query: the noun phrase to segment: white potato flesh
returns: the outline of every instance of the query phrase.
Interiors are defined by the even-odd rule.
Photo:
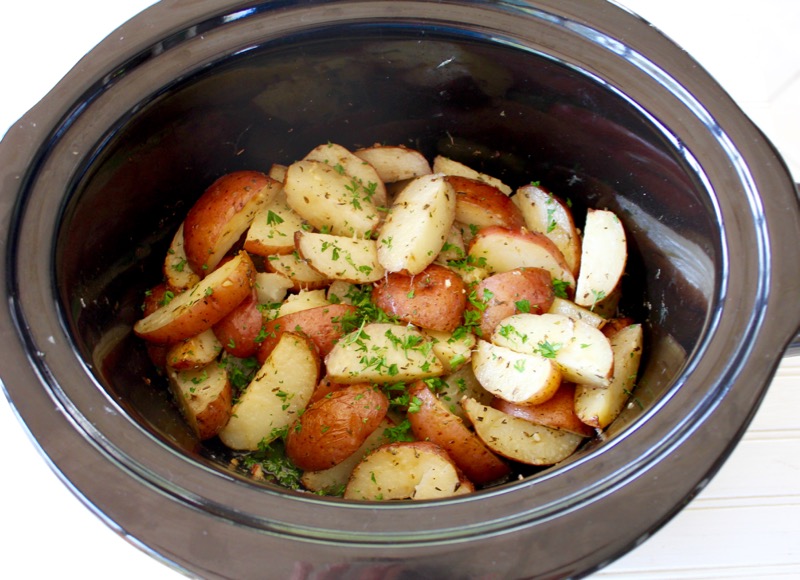
[[[478,263],[491,273],[504,272],[521,268],[541,268],[547,270],[553,278],[563,281],[573,288],[575,287],[575,278],[560,251],[545,235],[523,229],[513,230],[497,227],[483,229],[472,241],[469,248],[469,255]]]
[[[308,160],[301,160],[290,165],[287,170],[284,186],[288,205],[317,230],[345,236],[368,237],[369,232],[375,232],[382,218],[372,200],[373,192],[354,178],[323,162]]]
[[[446,265],[448,261],[456,261],[463,260],[467,254],[466,248],[460,228],[454,223],[451,227],[441,251],[437,257],[436,262]]]
[[[559,368],[564,379],[580,384],[586,384],[603,388],[609,386],[614,357],[609,340],[600,330],[583,322],[572,319],[563,315],[546,313],[541,315],[535,314],[517,314],[500,321],[491,339],[492,343],[509,348],[517,352],[541,355],[551,359]]]
[[[235,450],[257,450],[260,442],[269,443],[280,435],[299,415],[306,407],[318,382],[320,365],[314,346],[305,338],[290,332],[286,332],[281,335],[278,343],[233,407],[230,420],[218,435],[225,445]]]
[[[402,146],[375,145],[354,151],[355,155],[367,162],[375,169],[384,183],[394,183],[418,177],[432,173],[431,166],[425,157],[418,151]]]
[[[392,205],[388,216],[380,228],[378,236],[378,260],[387,272],[403,272],[413,275],[421,272],[437,258],[448,236],[455,216],[456,198],[454,190],[441,174],[432,174],[417,178],[410,182],[397,197]]]
[[[443,374],[445,368],[433,352],[433,344],[425,335],[413,327],[386,323],[371,323],[345,336],[337,342],[325,360],[328,377],[331,381],[350,384],[363,382],[384,383],[409,382]]]
[[[581,236],[575,225],[571,211],[565,203],[540,187],[533,184],[529,184],[518,189],[512,200],[522,212],[526,225],[529,230],[542,233],[552,240],[562,253],[573,274],[577,276],[579,270],[581,258]]]
[[[433,352],[442,363],[445,373],[451,373],[460,368],[471,360],[472,355],[472,351],[476,343],[476,338],[474,334],[468,332],[458,336],[452,334],[444,331],[437,331],[428,329],[424,329],[424,333],[429,336],[433,343]]]
[[[610,341],[614,356],[614,370],[610,384],[606,389],[584,385],[577,385],[575,395],[575,412],[582,422],[599,429],[604,429],[618,417],[630,397],[636,381],[643,345],[643,333],[641,325],[635,324],[621,329],[612,336]]]
[[[297,232],[295,236],[295,244],[301,256],[308,264],[312,268],[327,278],[334,280],[342,280],[353,283],[360,284],[376,282],[385,276],[385,271],[378,261],[376,241],[369,239],[362,239],[311,232]]]
[[[259,210],[248,230],[243,248],[252,253],[263,256],[268,256],[274,254],[288,254],[294,251],[294,232],[301,230],[304,224],[303,218],[287,205],[285,192],[281,189],[274,199]]]
[[[376,206],[381,207],[387,205],[387,194],[384,182],[376,168],[367,160],[357,155],[340,145],[333,143],[327,143],[316,147],[306,155],[304,159],[322,162],[344,171],[345,174],[353,178],[373,192],[372,201]]]
[[[449,497],[474,491],[474,486],[460,476],[456,466],[442,449],[428,441],[384,445],[378,448],[367,456],[355,467],[345,490],[344,498],[351,499],[382,501],[408,499],[419,500]]]
[[[278,164],[272,164],[268,172],[268,176],[272,178],[281,183],[285,181],[286,172],[288,168],[286,165]]]
[[[195,336],[175,344],[169,349],[166,359],[168,365],[173,368],[182,370],[202,368],[214,361],[222,351],[222,345],[214,333],[212,329],[208,329]]]
[[[351,297],[353,292],[360,292],[360,289],[356,286],[349,282],[341,280],[334,280],[328,288],[327,297],[330,303],[335,303],[352,304],[352,300]]]
[[[283,301],[278,310],[278,317],[284,316],[298,312],[315,308],[322,306],[327,306],[331,304],[327,299],[326,291],[322,289],[314,290],[302,290],[295,294],[289,295],[285,301]]]
[[[201,277],[193,271],[187,259],[184,247],[183,228],[183,223],[181,223],[173,238],[165,259],[164,268],[164,273],[167,285],[172,289],[178,291],[182,291],[192,287],[199,281]]]
[[[494,396],[486,390],[482,386],[476,378],[471,364],[462,367],[454,372],[442,377],[443,383],[437,391],[437,395],[442,404],[446,406],[449,411],[465,420],[466,415],[460,402],[464,397],[474,398],[482,404],[490,405]]]
[[[575,295],[575,301],[579,306],[592,307],[612,296],[624,272],[627,259],[627,247],[625,231],[621,222],[613,212],[605,210],[589,210],[583,232],[583,251]]]
[[[569,300],[559,297],[555,297],[551,306],[548,312],[554,314],[559,314],[567,316],[574,320],[580,320],[596,328],[601,328],[606,324],[606,319],[601,316],[597,313],[580,306]]]
[[[282,302],[286,297],[288,290],[293,287],[292,281],[282,274],[270,272],[258,272],[255,276],[255,287],[257,295],[257,300],[259,304],[276,304]]]
[[[451,175],[465,177],[482,181],[497,188],[506,195],[513,193],[511,188],[500,180],[491,176],[477,171],[464,164],[444,156],[435,156],[432,168],[435,173],[442,173],[446,175]]]
[[[290,254],[270,255],[265,262],[267,269],[271,272],[280,274],[291,280],[293,289],[316,289],[324,287],[329,284],[328,278],[311,268],[306,261],[299,257],[297,253]]]
[[[469,398],[465,398],[461,401],[466,413],[480,439],[493,451],[499,455],[529,465],[544,466],[553,465],[567,458],[574,452],[584,439],[581,435],[536,424],[507,414]]]
[[[216,363],[212,363],[203,368],[188,370],[178,370],[168,367],[167,372],[171,391],[181,410],[182,414],[191,428],[200,439],[207,439],[214,436],[228,422],[231,411],[232,390],[227,372],[222,366]]]
[[[556,365],[549,359],[535,353],[520,353],[505,347],[492,344],[484,340],[479,340],[472,358],[472,366],[474,374],[482,387],[500,399],[513,403],[539,404],[546,401],[554,395],[561,383],[561,373]]]

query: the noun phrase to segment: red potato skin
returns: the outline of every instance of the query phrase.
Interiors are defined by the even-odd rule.
[[[355,306],[344,304],[331,304],[297,312],[268,321],[264,327],[266,337],[259,347],[257,354],[258,361],[262,364],[273,350],[284,332],[297,332],[307,336],[314,345],[322,359],[329,353],[335,344],[345,334],[341,322],[343,316],[356,312]]]
[[[160,307],[169,288],[166,283],[160,283],[148,291],[145,296],[142,307],[143,317],[147,316],[154,312]],[[148,356],[153,364],[159,369],[165,369],[167,365],[167,355],[172,346],[171,344],[157,344],[150,342],[145,342],[146,348]]]
[[[621,317],[619,318],[613,318],[606,321],[601,330],[606,337],[610,339],[618,332],[636,322],[631,317]]]
[[[260,347],[259,337],[263,336],[264,322],[262,314],[258,307],[257,293],[254,291],[225,317],[213,326],[213,331],[227,353],[240,358],[247,358],[255,355]]]
[[[324,377],[319,383],[308,402],[308,406],[312,405],[315,402],[324,398],[331,393],[348,387],[351,385],[331,381],[328,377]]]
[[[467,305],[466,287],[460,276],[443,266],[432,264],[422,272],[414,276],[400,273],[391,273],[375,284],[372,294],[372,300],[379,308],[403,321],[422,328],[447,332],[451,332],[461,325],[463,313]]]
[[[355,384],[332,392],[308,406],[296,423],[290,427],[286,440],[286,454],[298,468],[305,470],[316,471],[333,467],[357,451],[364,441],[378,426],[385,416],[390,402],[380,389],[367,384]]]
[[[188,212],[184,222],[184,248],[188,262],[193,271],[204,276],[217,267],[217,263],[209,263],[210,256],[215,253],[217,244],[236,215],[243,210],[248,203],[277,181],[258,171],[236,171],[222,176],[209,186]]]
[[[495,397],[491,404],[492,407],[505,413],[531,422],[553,428],[572,432],[585,437],[591,437],[595,434],[595,430],[582,422],[574,412],[575,384],[568,382],[563,382],[552,398],[542,403],[534,405],[518,404],[508,402],[499,398]]]
[[[555,297],[550,273],[540,268],[522,268],[492,275],[477,283],[474,299],[469,302],[468,309],[480,312],[480,324],[481,336],[489,338],[501,320],[507,317],[521,312],[516,303],[527,300],[530,307],[529,312],[535,314],[547,312],[551,307]],[[490,294],[486,299],[485,290]],[[484,307],[479,308],[476,303]]]
[[[457,194],[456,221],[463,223],[471,223],[481,228],[494,225],[513,229],[520,228],[525,226],[524,216],[519,208],[512,202],[510,198],[497,188],[480,180],[459,176],[447,176],[446,178]]]
[[[421,441],[429,441],[443,448],[468,479],[475,484],[482,485],[497,481],[509,475],[510,471],[509,465],[496,455],[466,426],[461,418],[447,410],[423,381],[417,381],[408,388],[409,400],[420,399],[420,409],[415,412],[409,412],[407,416],[413,433]]]

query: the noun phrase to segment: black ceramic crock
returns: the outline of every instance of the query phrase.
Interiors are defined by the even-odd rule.
[[[800,323],[800,277],[793,248],[800,235],[800,211],[794,185],[779,155],[712,79],[679,49],[637,17],[603,0],[413,2],[390,0],[317,2],[205,0],[190,2],[164,0],[123,26],[125,46],[104,41],[0,143],[0,216],[3,230],[5,307],[0,313],[0,330],[6,350],[0,372],[8,397],[57,472],[98,513],[177,568],[201,577],[348,578],[352,577],[463,578],[580,577],[638,545],[674,515],[709,481],[744,432]],[[226,469],[222,451],[192,439],[131,332],[145,288],[154,283],[170,236],[192,202],[219,174],[289,162],[327,140],[354,147],[380,142],[408,144],[430,155],[445,153],[517,186],[534,177],[575,202],[577,215],[588,206],[615,209],[629,232],[631,254],[623,309],[646,324],[646,354],[633,403],[607,432],[564,463],[512,483],[446,502],[356,503],[291,492],[246,480]]]

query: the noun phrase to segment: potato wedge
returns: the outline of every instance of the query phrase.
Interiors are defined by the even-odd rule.
[[[580,233],[575,225],[571,210],[563,201],[536,184],[529,184],[518,189],[515,195],[511,198],[515,205],[520,209],[524,219],[524,223],[528,230],[541,233],[551,239],[561,252],[573,275],[577,277],[581,261],[582,241]]]
[[[265,361],[275,347],[284,332],[292,332],[301,334],[308,337],[314,345],[322,358],[328,355],[338,340],[346,333],[345,329],[348,328],[347,317],[353,314],[356,310],[353,306],[345,304],[329,304],[299,311],[268,321],[265,325],[265,338],[261,345],[257,355],[260,362]]]
[[[612,297],[624,272],[627,260],[627,245],[624,227],[616,214],[607,210],[588,210],[583,233],[583,247],[580,272],[575,293],[575,304],[593,309],[606,299]]]
[[[166,363],[175,370],[187,370],[203,368],[217,359],[223,348],[212,329],[208,329],[195,336],[179,342],[171,346],[166,356]]]
[[[378,261],[376,241],[369,239],[362,239],[318,233],[298,231],[295,235],[295,244],[301,258],[305,260],[310,267],[329,279],[334,280],[341,280],[356,284],[372,283],[382,279],[386,272]]]
[[[190,209],[184,221],[184,248],[188,262],[193,271],[201,275],[206,275],[214,270],[222,259],[250,226],[258,210],[274,196],[280,188],[280,183],[257,171],[237,171],[223,176],[212,183]]]
[[[328,376],[332,381],[352,384],[362,382],[379,383],[400,383],[441,375],[445,369],[432,350],[433,345],[427,337],[413,327],[384,323],[371,323],[345,336],[337,342],[325,359]]]
[[[610,339],[611,347],[614,353],[614,370],[610,385],[606,388],[602,388],[580,385],[576,388],[574,404],[577,416],[586,424],[599,429],[604,429],[617,418],[630,398],[636,380],[643,347],[643,334],[641,325],[633,324],[618,331]]]
[[[413,276],[399,273],[390,273],[376,284],[373,290],[372,299],[379,308],[405,322],[427,329],[446,332],[451,332],[461,325],[463,313],[467,305],[466,288],[461,278],[448,268],[435,264],[431,264],[421,272]]]
[[[340,171],[335,167],[319,161],[301,160],[290,165],[287,170],[284,188],[288,205],[304,219],[318,230],[325,230],[336,235],[365,238],[378,227],[381,217],[372,199],[373,192],[353,178]]]
[[[173,238],[166,256],[163,270],[166,283],[173,292],[181,292],[190,288],[200,280],[201,276],[194,272],[186,256],[183,234],[185,224],[181,223]]]
[[[386,415],[389,405],[386,395],[378,388],[368,384],[354,384],[332,392],[308,406],[303,414],[298,418],[290,429],[286,441],[286,454],[298,468],[305,470],[319,471],[330,468],[340,463],[358,450],[367,438],[378,426]]]
[[[212,327],[220,347],[225,349],[227,353],[240,358],[246,358],[254,355],[257,351],[263,338],[264,320],[258,300],[258,296],[255,289],[239,305]]]
[[[312,343],[301,335],[287,332],[283,334],[275,347],[233,407],[230,420],[219,433],[220,441],[233,450],[257,450],[260,442],[269,443],[278,437],[304,410],[319,380],[320,370],[320,360]]]
[[[248,229],[244,244],[244,249],[254,254],[266,257],[275,254],[290,254],[295,250],[294,239],[294,234],[302,229],[305,223],[301,217],[293,210],[288,205],[285,192],[281,188],[271,201],[260,208]]]
[[[433,341],[433,352],[441,362],[444,368],[444,373],[453,373],[471,360],[472,352],[476,343],[476,338],[474,334],[470,332],[463,332],[453,333],[424,329],[423,332]]]
[[[272,255],[267,258],[265,262],[266,267],[269,272],[281,274],[291,281],[293,290],[310,290],[324,288],[330,284],[330,280],[309,266],[307,262],[299,257],[298,253],[294,253],[282,255]]]
[[[520,268],[540,268],[549,272],[552,278],[564,281],[573,291],[575,287],[575,279],[563,256],[553,242],[543,234],[522,229],[513,230],[496,226],[492,226],[480,230],[470,243],[468,254],[491,273],[504,272]]]
[[[192,337],[210,328],[240,304],[251,292],[254,281],[255,268],[249,256],[245,252],[241,253],[207,276],[190,289],[174,297],[171,301],[134,324],[134,332],[143,339],[157,343],[172,343]]]
[[[510,469],[508,465],[494,454],[464,423],[460,417],[450,412],[423,381],[418,381],[408,387],[408,394],[411,399],[417,401],[416,410],[407,414],[412,431],[418,440],[432,442],[444,449],[469,480],[475,484],[482,485],[497,481],[509,475]]]
[[[568,382],[563,382],[555,394],[544,403],[532,405],[511,403],[499,398],[495,398],[490,406],[507,414],[524,419],[533,423],[544,425],[551,428],[565,430],[587,438],[595,435],[595,430],[580,419],[575,411],[575,400],[576,384]]]
[[[375,144],[373,146],[359,149],[353,152],[356,156],[370,164],[377,172],[381,180],[385,183],[394,183],[415,178],[433,173],[429,163],[420,152],[401,145],[397,146]]]
[[[396,198],[386,219],[378,231],[378,260],[388,272],[402,272],[412,275],[420,273],[435,260],[448,236],[455,217],[456,197],[452,188],[441,174],[433,174],[419,177],[410,182]]]
[[[255,282],[254,287],[256,291],[258,304],[265,305],[271,305],[281,303],[286,297],[288,290],[293,288],[293,283],[289,278],[281,274],[273,272],[258,272],[255,276]]]
[[[344,495],[345,499],[354,499],[380,501],[408,499],[418,500],[443,498],[474,492],[474,486],[459,471],[450,457],[438,446],[429,442],[406,442],[383,445],[369,454],[355,467],[346,487]]]
[[[329,305],[325,289],[317,289],[315,290],[301,290],[296,294],[289,295],[280,305],[277,316],[278,318],[287,316],[294,313],[302,311]]]
[[[464,398],[462,404],[478,435],[489,448],[500,456],[529,465],[542,466],[554,465],[570,456],[578,447],[585,437],[567,431],[554,429],[542,425],[538,425],[517,417],[512,416],[486,405],[482,405],[473,399]]]
[[[355,294],[360,292],[360,288],[352,283],[340,280],[334,280],[328,288],[327,294],[327,298],[329,302],[337,304],[339,303],[352,304],[353,297]]]
[[[442,155],[439,155],[434,158],[432,169],[434,173],[441,173],[447,175],[460,176],[478,180],[486,183],[495,187],[506,195],[510,195],[513,189],[498,179],[477,171],[464,164]]]
[[[541,315],[525,314],[514,315],[502,321],[493,334],[491,339],[494,344],[506,347],[517,352],[542,355],[552,360],[559,368],[564,378],[572,382],[606,388],[610,383],[614,357],[608,338],[599,330],[583,322],[562,315],[546,313]]]
[[[551,360],[536,353],[520,353],[506,347],[493,344],[479,339],[472,357],[472,368],[478,381],[484,388],[495,396],[513,403],[537,404],[546,401],[554,395],[561,383],[561,371]]]
[[[232,389],[227,373],[223,367],[214,362],[203,368],[191,370],[178,370],[170,368],[168,374],[170,388],[186,421],[199,439],[204,440],[214,437],[223,429],[229,420],[232,408]]]
[[[454,372],[442,377],[442,381],[437,390],[439,400],[449,411],[465,420],[466,416],[460,402],[465,396],[475,399],[482,404],[489,405],[495,397],[482,387],[475,376],[471,364],[467,364]]]
[[[384,182],[376,169],[368,160],[356,155],[343,146],[333,143],[327,143],[316,147],[306,155],[303,159],[322,162],[331,166],[357,181],[362,187],[371,192],[371,201],[376,206],[384,208],[387,204],[387,194]]]
[[[459,223],[474,226],[480,229],[486,227],[494,225],[505,227],[511,229],[518,229],[525,226],[525,221],[519,208],[514,204],[510,198],[496,187],[480,180],[461,176],[448,175],[446,179],[453,188],[457,196],[455,220]]]
[[[520,268],[504,272],[494,274],[480,281],[470,294],[470,303],[468,307],[479,314],[481,336],[489,338],[500,321],[516,313],[527,313],[540,314],[549,310],[555,297],[550,272],[539,268]]]
[[[582,307],[567,299],[555,297],[548,312],[552,314],[558,314],[566,316],[574,320],[579,320],[599,329],[604,329],[607,322],[608,321],[597,313],[586,308]]]

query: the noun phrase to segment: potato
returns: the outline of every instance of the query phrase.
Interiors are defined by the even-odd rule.
[[[376,144],[372,146],[359,149],[353,152],[356,156],[370,164],[377,172],[381,180],[385,183],[394,183],[411,179],[432,173],[430,165],[426,158],[419,152],[401,145],[393,146]]]
[[[142,316],[145,317],[153,313],[165,303],[165,298],[168,292],[171,297],[175,294],[167,288],[166,283],[161,283],[146,291],[144,300],[142,306]],[[172,345],[168,344],[158,344],[151,342],[146,342],[145,347],[149,358],[156,368],[161,369],[165,368],[167,363],[167,355]]]
[[[509,475],[511,468],[494,454],[464,423],[461,418],[449,411],[437,398],[424,382],[418,381],[408,387],[408,394],[411,400],[417,401],[414,412],[410,411],[407,416],[413,433],[421,441],[429,441],[438,445],[444,449],[469,480],[475,484],[482,485],[497,481]]]
[[[246,358],[254,355],[257,351],[263,338],[264,320],[258,301],[258,296],[255,290],[227,315],[213,326],[213,332],[221,346],[227,353],[240,358]]]
[[[449,261],[458,261],[462,260],[467,256],[466,247],[461,230],[455,221],[449,231],[442,249],[435,261],[446,266]]]
[[[599,329],[605,329],[605,325],[607,324],[607,320],[595,312],[580,306],[569,300],[558,297],[555,297],[548,312],[552,314],[558,314],[566,316],[574,320],[579,320]]]
[[[537,404],[546,401],[554,395],[561,382],[561,371],[551,360],[536,353],[520,353],[506,347],[492,344],[484,340],[478,340],[477,346],[472,358],[472,368],[478,381],[484,388],[495,396],[513,403]]]
[[[232,389],[226,370],[215,362],[201,369],[187,370],[168,369],[168,374],[170,387],[185,419],[199,439],[204,440],[214,437],[225,427],[231,415],[232,397]]]
[[[176,296],[168,303],[134,324],[134,332],[143,339],[157,343],[172,343],[192,337],[210,328],[240,304],[251,292],[254,280],[255,268],[249,256],[241,251],[238,255],[210,274],[190,289]]]
[[[296,294],[289,295],[286,299],[280,306],[278,310],[277,317],[283,317],[301,311],[329,305],[325,290],[321,289],[315,290],[301,290]]]
[[[529,184],[518,189],[516,193],[511,199],[516,206],[520,209],[524,219],[524,224],[528,230],[546,235],[560,250],[573,275],[577,277],[581,262],[582,240],[580,234],[574,222],[571,210],[564,202],[536,184]]]
[[[576,388],[574,405],[577,416],[586,424],[599,429],[603,429],[612,423],[620,413],[629,399],[634,387],[641,358],[643,343],[642,325],[634,324],[623,328],[611,336],[610,341],[614,356],[614,368],[610,386],[603,388],[581,385]]]
[[[382,445],[369,454],[355,467],[346,487],[344,495],[345,499],[375,500],[380,501],[406,499],[420,500],[444,498],[474,492],[474,486],[461,474],[447,453],[438,446],[429,442],[405,442]]]
[[[368,233],[376,231],[381,219],[379,212],[371,199],[373,192],[353,178],[322,162],[309,160],[301,160],[290,165],[287,171],[284,186],[288,205],[316,229],[338,235],[365,238],[369,237]]]
[[[317,471],[305,471],[301,477],[301,483],[305,489],[314,492],[324,493],[329,495],[342,493],[356,465],[371,451],[380,446],[391,442],[386,431],[395,425],[388,418],[384,418],[375,430],[370,433],[359,448],[348,457],[331,468]]]
[[[281,274],[272,272],[258,272],[255,276],[255,282],[254,286],[256,291],[258,304],[265,305],[270,305],[282,302],[286,297],[288,290],[294,287],[290,279]]]
[[[262,173],[255,171],[237,171],[223,176],[216,180],[195,203],[189,211],[184,221],[184,248],[188,262],[193,271],[201,275],[206,275],[214,270],[225,255],[248,229],[260,207],[271,200],[280,187],[279,183]]]
[[[455,220],[460,223],[482,228],[495,225],[515,230],[526,225],[522,213],[509,197],[502,192],[496,187],[479,180],[461,176],[447,176],[447,180],[456,192],[457,199]]]
[[[552,278],[564,281],[573,291],[575,287],[575,279],[561,252],[546,235],[522,229],[514,230],[497,226],[490,226],[479,231],[470,244],[468,253],[477,263],[493,273],[504,272],[520,268],[541,268],[549,272]]]
[[[346,322],[347,317],[352,315],[356,310],[353,306],[345,304],[330,304],[296,312],[268,321],[265,325],[264,333],[266,337],[262,343],[257,354],[259,361],[264,362],[275,347],[284,332],[293,332],[303,334],[311,340],[322,358],[328,355],[338,340],[345,334]]]
[[[266,267],[270,272],[280,274],[284,276],[292,282],[292,288],[296,290],[312,290],[326,287],[331,283],[329,279],[312,268],[295,252],[290,254],[269,256],[265,262]]]
[[[311,404],[306,409],[289,430],[286,440],[286,454],[299,469],[317,471],[327,469],[336,465],[355,453],[368,437],[378,426],[386,415],[389,405],[387,397],[379,388],[366,384],[355,384],[335,391]]]
[[[420,273],[435,260],[448,236],[455,217],[456,197],[452,188],[440,173],[419,177],[410,182],[396,198],[386,219],[378,231],[378,260],[388,272],[402,272],[412,275]]]
[[[583,250],[575,297],[576,304],[593,309],[597,305],[613,295],[624,272],[627,259],[627,245],[625,232],[621,222],[614,213],[606,210],[589,210],[583,232]]]
[[[428,336],[433,343],[433,352],[441,362],[444,368],[444,373],[452,373],[470,361],[472,355],[472,351],[476,343],[476,338],[474,334],[470,332],[465,332],[451,333],[426,329],[422,331]]]
[[[304,225],[303,219],[293,210],[288,205],[285,192],[281,189],[269,203],[264,204],[255,216],[247,232],[244,244],[244,250],[262,256],[269,256],[275,254],[290,254],[295,250],[294,239],[295,232],[301,230]]]
[[[370,161],[356,155],[344,147],[334,143],[327,143],[316,147],[304,157],[304,159],[322,162],[333,167],[354,179],[365,188],[372,192],[371,200],[374,205],[380,207],[387,205],[387,194],[384,182],[375,167],[371,165]]]
[[[486,183],[498,189],[506,195],[510,195],[513,190],[508,186],[498,179],[483,173],[478,172],[471,168],[459,162],[444,156],[439,155],[434,158],[432,169],[435,173],[440,173],[448,175],[460,176],[478,180]]]
[[[469,309],[479,312],[481,337],[490,337],[501,320],[519,312],[539,314],[549,310],[555,297],[549,271],[538,268],[520,268],[491,275],[478,283],[470,297]]]
[[[269,443],[280,436],[285,429],[303,412],[319,380],[320,370],[320,360],[312,343],[306,337],[286,331],[281,337],[274,349],[241,395],[231,411],[231,417],[227,424],[219,433],[220,441],[233,450],[257,450],[260,442]]]
[[[345,336],[338,341],[325,359],[328,375],[332,381],[352,384],[361,382],[384,383],[401,383],[441,375],[444,367],[432,351],[433,345],[422,333],[412,327],[386,323],[371,323]]]
[[[473,399],[465,398],[462,403],[469,418],[475,428],[477,434],[491,450],[503,457],[526,464],[540,466],[547,466],[555,464],[569,457],[585,438],[580,435],[535,424],[520,418],[512,416],[486,405],[482,405]]]
[[[585,384],[603,388],[609,386],[614,357],[608,338],[599,330],[583,322],[561,315],[546,313],[541,315],[525,314],[517,314],[501,321],[491,338],[493,343],[521,353],[538,354],[549,358],[557,365],[565,379],[580,384]]]
[[[164,263],[163,271],[166,282],[170,289],[174,292],[181,292],[195,285],[201,278],[192,268],[187,259],[184,244],[183,232],[185,224],[181,223],[173,238]]]
[[[295,235],[295,244],[302,259],[306,261],[310,267],[329,279],[334,280],[342,280],[356,284],[372,283],[379,280],[385,275],[385,271],[378,261],[376,241],[369,239],[360,239],[328,234],[314,233],[298,231]]]
[[[175,370],[188,370],[202,368],[215,361],[222,351],[222,345],[210,328],[195,336],[179,342],[171,346],[166,355],[166,363]]]
[[[381,309],[405,322],[427,329],[446,332],[451,332],[462,324],[462,316],[467,304],[466,288],[460,277],[449,269],[432,263],[426,269],[414,276],[397,273],[388,274],[374,286],[371,299]]]
[[[540,404],[520,404],[512,403],[496,397],[491,403],[492,407],[505,413],[535,423],[556,429],[565,430],[586,437],[592,437],[596,430],[581,421],[575,411],[575,400],[576,384],[568,382],[563,382],[554,395],[546,401]]]
[[[359,287],[349,282],[338,280],[334,280],[328,288],[327,295],[327,299],[332,303],[341,303],[352,304],[352,295],[360,291]]]
[[[437,391],[439,400],[452,413],[464,419],[466,415],[460,403],[461,399],[468,397],[475,399],[482,404],[490,404],[495,397],[481,386],[474,374],[471,364],[467,364],[456,371],[443,377]]]

